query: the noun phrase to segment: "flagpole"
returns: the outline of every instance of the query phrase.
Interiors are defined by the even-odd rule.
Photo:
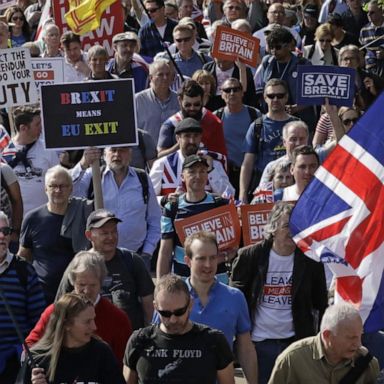
[[[140,3],[149,20],[151,24],[151,26],[154,30],[156,35],[160,41],[163,47],[167,53],[176,71],[181,78],[182,82],[184,82],[184,77],[181,71],[177,65],[171,53],[170,52],[168,47],[165,41],[159,32],[156,26],[152,20],[150,15],[146,8],[145,8],[143,0],[139,0]]]

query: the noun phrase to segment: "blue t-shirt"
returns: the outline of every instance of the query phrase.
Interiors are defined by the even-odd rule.
[[[261,173],[268,163],[282,156],[286,153],[282,140],[282,129],[284,125],[291,121],[297,120],[298,119],[292,116],[288,119],[283,121],[272,120],[264,114],[262,118],[263,124],[260,134],[260,142],[257,142],[255,133],[256,123],[251,124],[246,135],[245,144],[243,148],[243,152],[248,153],[253,153],[257,155],[256,167]]]

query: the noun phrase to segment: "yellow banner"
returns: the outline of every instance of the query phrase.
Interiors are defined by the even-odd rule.
[[[73,32],[79,35],[82,35],[99,27],[101,17],[104,11],[117,0],[69,0],[69,11],[65,15],[65,19],[68,25]]]

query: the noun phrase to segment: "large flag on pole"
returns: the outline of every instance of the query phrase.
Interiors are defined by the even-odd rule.
[[[329,265],[336,278],[336,301],[344,300],[353,303],[360,311],[366,332],[373,332],[384,328],[384,186],[384,119],[380,119],[384,104],[384,92],[343,138],[316,173],[313,179],[304,191],[292,213],[290,225],[294,240],[306,255]]]
[[[82,35],[90,31],[97,29],[100,25],[100,20],[103,13],[108,7],[118,0],[69,0],[69,11],[65,14],[65,18],[68,25],[73,32],[79,35]]]

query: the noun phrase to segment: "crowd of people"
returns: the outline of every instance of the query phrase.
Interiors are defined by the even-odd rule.
[[[248,384],[307,383],[375,383],[384,364],[384,323],[378,332],[364,333],[359,311],[350,304],[332,304],[334,284],[330,270],[304,255],[294,242],[288,226],[293,207],[319,167],[343,137],[372,104],[384,88],[384,11],[379,0],[292,0],[285,2],[278,0],[120,0],[124,17],[124,31],[110,37],[113,52],[97,44],[84,51],[81,37],[70,31],[62,32],[52,17],[40,22],[46,0],[20,0],[3,10],[0,19],[0,51],[25,46],[33,57],[62,59],[65,83],[133,78],[137,145],[58,151],[46,149],[39,105],[25,105],[0,110],[1,201],[0,228],[0,383],[57,383],[235,383],[235,365],[240,367]],[[257,204],[269,201],[275,203],[264,230],[264,240],[254,245],[220,250],[214,233],[197,232],[180,242],[175,221],[231,204]],[[300,65],[319,65],[351,68],[355,74],[353,106],[336,107],[326,98],[323,106],[297,104],[297,72]],[[257,66],[251,67],[237,58],[222,60],[211,55],[218,26],[228,27],[259,39]],[[100,166],[103,209],[96,209],[94,202],[95,165]]]

